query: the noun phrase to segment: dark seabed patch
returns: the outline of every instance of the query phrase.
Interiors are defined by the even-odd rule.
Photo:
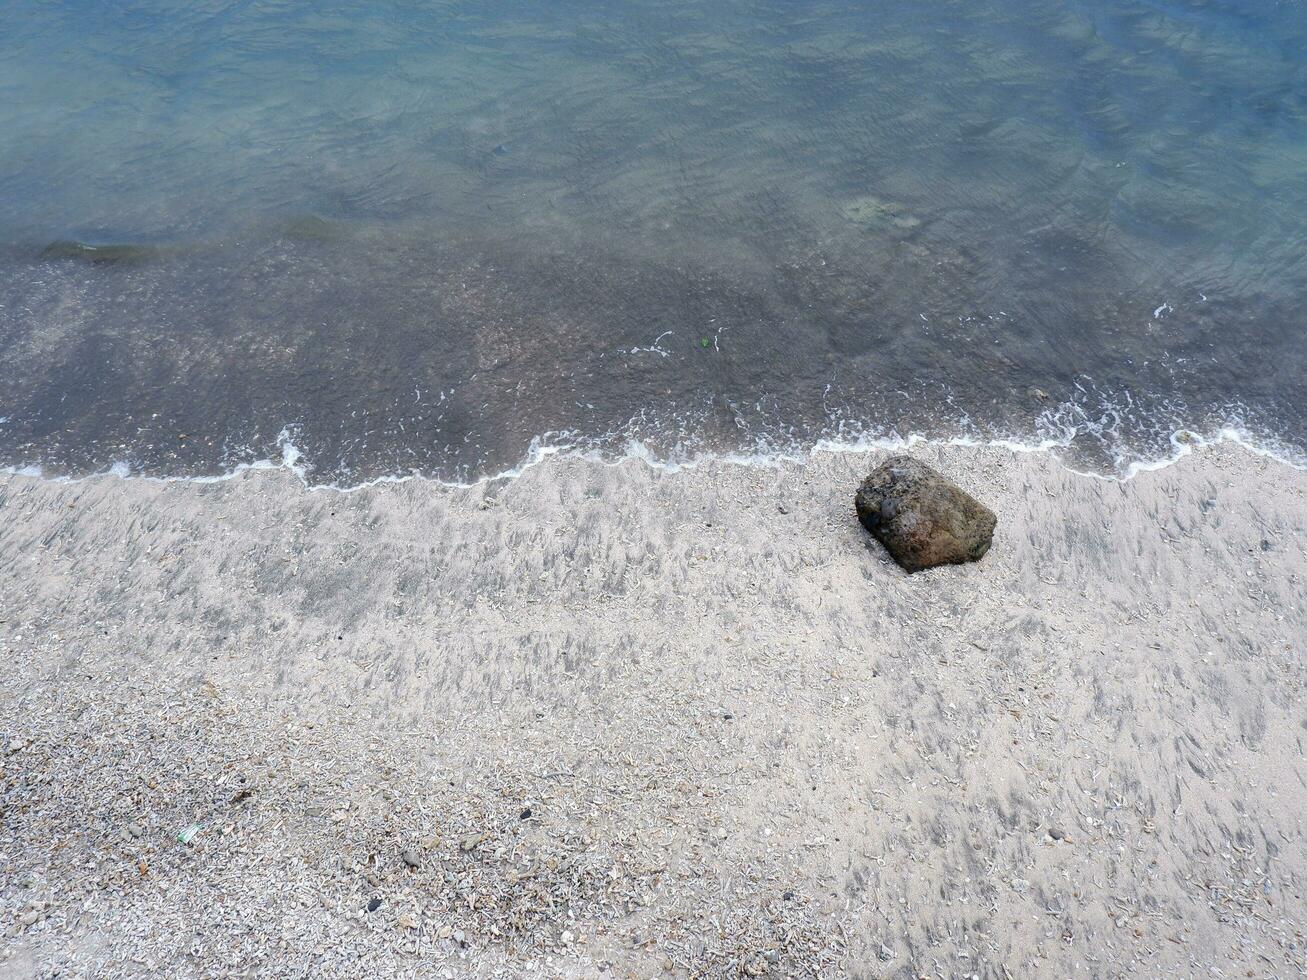
[[[618,242],[468,239],[429,242],[395,234],[305,237],[162,252],[146,261],[89,262],[79,255],[6,255],[0,335],[8,368],[1,382],[0,458],[13,465],[40,464],[52,473],[83,473],[121,462],[152,474],[216,474],[238,463],[280,456],[283,429],[313,465],[312,480],[345,483],[412,471],[459,481],[507,469],[524,458],[536,437],[614,456],[636,438],[659,456],[791,450],[828,438],[905,434],[1066,439],[1076,461],[1107,470],[1124,457],[1160,455],[1174,428],[1270,423],[1300,439],[1291,408],[1306,395],[1297,332],[1284,329],[1293,305],[1264,296],[1253,303],[1175,294],[1159,309],[1160,285],[1072,239],[1043,232],[1004,255],[911,228],[874,250],[794,243],[779,254],[632,256]],[[1025,280],[1017,294],[1046,302],[1004,303],[1016,274]]]

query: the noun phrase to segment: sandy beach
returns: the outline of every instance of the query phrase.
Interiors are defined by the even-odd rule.
[[[0,716],[4,798],[0,837],[0,974],[10,977],[1291,977],[1307,973],[1307,781],[1304,646],[1307,642],[1307,473],[1227,443],[1122,483],[1072,473],[1048,456],[987,447],[913,450],[993,508],[1000,523],[984,561],[906,576],[855,521],[852,492],[879,454],[822,454],[777,468],[716,462],[677,472],[556,457],[511,479],[459,490],[417,480],[352,491],[308,490],[287,470],[252,471],[212,484],[103,477],[71,482],[0,476]]]

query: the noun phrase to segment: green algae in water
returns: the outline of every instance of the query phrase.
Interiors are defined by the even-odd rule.
[[[293,217],[286,222],[283,228],[284,237],[292,240],[306,242],[336,242],[347,236],[347,230],[338,222],[330,221],[315,215],[310,214]]]
[[[874,195],[863,195],[845,202],[840,209],[842,214],[851,221],[869,228],[891,227],[903,230],[910,230],[920,226],[923,222],[902,205],[886,200]]]
[[[158,257],[161,251],[155,247],[131,244],[92,245],[74,240],[59,240],[48,245],[41,251],[40,256],[43,260],[52,261],[67,260],[78,261],[94,265],[133,265],[142,264]]]

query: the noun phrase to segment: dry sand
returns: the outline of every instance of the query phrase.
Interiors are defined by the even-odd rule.
[[[994,547],[982,563],[905,576],[854,521],[851,495],[877,455],[824,455],[775,469],[716,463],[676,473],[555,458],[515,479],[457,491],[417,480],[350,492],[307,491],[287,472],[258,471],[211,485],[100,478],[74,483],[0,477],[0,698],[4,807],[0,841],[0,973],[9,976],[493,976],[1226,977],[1301,976],[1307,954],[1304,646],[1307,639],[1307,473],[1222,445],[1122,484],[1072,474],[1046,456],[963,448],[919,450],[1000,514]]]

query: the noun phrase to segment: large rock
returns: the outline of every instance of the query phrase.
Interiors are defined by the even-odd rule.
[[[989,549],[996,524],[996,514],[929,466],[906,455],[897,455],[888,459],[865,479],[856,495],[857,514],[862,525],[885,546],[895,560],[910,573],[943,564],[957,564],[979,560]]]

